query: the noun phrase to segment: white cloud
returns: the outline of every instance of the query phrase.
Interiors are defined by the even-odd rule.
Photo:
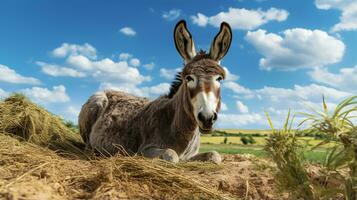
[[[314,71],[309,72],[310,77],[315,81],[321,83],[335,87],[341,89],[349,91],[356,93],[357,91],[357,66],[353,66],[355,67],[347,68],[341,68],[338,73],[334,73],[330,72],[327,68],[321,68],[323,69],[318,68],[313,70]]]
[[[61,76],[80,77],[84,77],[87,75],[84,73],[71,68],[59,66],[60,65],[51,64],[39,61],[35,63],[40,66],[41,66],[41,68],[42,72],[51,76],[57,77]]]
[[[29,88],[19,91],[23,93],[31,99],[36,102],[45,104],[50,103],[59,103],[68,102],[70,99],[66,92],[66,89],[64,85],[53,86],[52,90],[50,90],[46,88],[36,87],[32,87],[30,90]]]
[[[81,107],[76,105],[73,105],[72,102],[71,103],[67,103],[59,105],[56,105],[57,110],[56,113],[58,115],[62,118],[66,120],[70,121],[76,124],[78,123],[78,118],[80,111]]]
[[[178,18],[181,14],[181,10],[177,9],[171,9],[170,11],[166,12],[163,13],[162,17],[167,20],[170,21],[172,21]]]
[[[344,43],[338,39],[321,30],[311,30],[299,28],[285,30],[283,33],[283,37],[273,33],[267,33],[265,30],[249,31],[246,35],[245,39],[249,42],[256,48],[258,52],[265,57],[261,58],[259,64],[260,68],[264,70],[278,69],[283,70],[294,70],[302,68],[311,68],[318,67],[339,62],[344,55],[345,47]]]
[[[1,99],[6,97],[10,94],[4,90],[0,88],[0,99]]]
[[[132,54],[126,53],[120,53],[119,58],[121,60],[125,60],[123,61],[127,60],[133,56]]]
[[[233,127],[237,128],[241,128],[242,126],[253,125],[251,124],[258,125],[265,125],[266,123],[265,119],[263,115],[258,113],[254,113],[236,114],[225,114],[223,113],[218,115],[218,119],[217,126],[221,128],[231,128]]]
[[[76,55],[78,56],[69,56],[66,61],[67,63],[80,69],[80,70],[84,70],[88,71],[93,70],[94,66],[93,68],[92,61],[90,59],[85,56],[81,55]]]
[[[225,80],[226,81],[235,81],[239,79],[239,76],[232,73],[227,69],[229,68],[223,67],[224,70],[226,75]]]
[[[198,13],[197,16],[191,16],[191,18],[194,24],[198,24],[196,25],[201,26],[203,27],[207,25],[209,21],[209,17],[205,16],[204,14]]]
[[[99,82],[100,86],[98,87],[101,89],[115,89],[130,93],[139,96],[155,96],[160,92],[164,92],[168,90],[169,86],[168,84],[161,84],[154,86],[148,87],[144,87],[140,86],[143,82],[151,80],[151,77],[142,75],[137,67],[141,64],[139,58],[133,58],[133,55],[128,53],[121,53],[119,56],[119,61],[117,62],[109,58],[104,58],[100,59],[94,58],[90,58],[85,55],[79,55],[69,54],[64,58],[67,64],[68,68],[65,73],[73,72],[80,72],[94,79],[94,81]],[[51,73],[55,75],[63,74],[64,70],[55,65],[48,73]],[[43,65],[46,63],[38,63]]]
[[[283,109],[287,110],[289,109],[302,110],[306,108],[306,105],[320,105],[323,95],[331,105],[335,105],[343,99],[352,95],[352,93],[331,88],[315,84],[311,84],[303,86],[295,84],[293,88],[284,88],[264,86],[263,88],[252,90],[252,89],[241,90],[234,87],[226,87],[237,94],[236,98],[247,99],[253,99],[257,100],[262,107],[260,109],[264,110],[270,107],[277,109]],[[243,87],[236,83],[233,84],[233,86],[240,86],[237,88]],[[248,90],[250,94],[246,95],[246,90]]]
[[[223,102],[221,102],[221,111],[227,111],[228,109],[227,105]]]
[[[181,71],[181,68],[170,69],[162,68],[160,70],[160,77],[162,77],[168,80],[173,80],[175,77],[177,73]]]
[[[233,97],[241,100],[242,99],[248,99],[254,102],[255,107],[247,109],[243,103],[236,103],[240,114],[227,114],[223,120],[229,120],[226,122],[222,120],[219,125],[229,128],[235,127],[237,128],[248,127],[252,127],[252,125],[263,128],[269,128],[266,120],[264,116],[264,111],[268,112],[276,126],[280,127],[290,108],[292,113],[301,112],[311,112],[311,108],[322,110],[322,96],[324,96],[329,109],[333,110],[338,103],[344,99],[351,96],[355,93],[340,90],[316,84],[302,85],[295,85],[291,88],[284,88],[264,86],[263,88],[257,89],[249,89],[239,85],[239,84],[233,82],[232,87],[226,87],[232,91],[237,95]],[[295,121],[294,125],[301,122],[302,116],[298,115]],[[241,119],[245,115],[248,119],[242,122],[236,121]],[[257,117],[255,122],[253,116]]]
[[[353,0],[316,0],[315,3],[316,7],[320,9],[326,10],[333,9],[337,9],[341,11],[342,11],[342,15],[340,17],[340,22],[334,25],[331,30],[335,32],[342,31],[346,31],[357,30],[357,1]]]
[[[315,84],[312,84],[303,86],[299,85],[296,85],[291,89],[271,87],[266,86],[261,89],[255,90],[255,93],[261,95],[263,100],[268,100],[277,104],[277,105],[292,102],[299,105],[292,104],[291,108],[295,108],[302,104],[300,103],[309,101],[314,102],[321,102],[323,94],[327,99],[329,99],[334,102],[336,102],[353,94],[342,91],[336,89],[323,86]]]
[[[68,64],[79,69],[87,71],[92,72],[92,76],[100,80],[105,81],[121,81],[126,83],[139,84],[145,81],[150,80],[150,77],[141,75],[138,69],[134,67],[129,66],[129,64],[125,61],[114,62],[114,61],[108,58],[105,58],[101,60],[91,60],[84,56],[70,56],[67,60]]]
[[[248,88],[246,88],[237,83],[232,81],[227,81],[229,82],[224,82],[223,85],[224,88],[227,88],[231,90],[237,94],[240,94],[249,95],[253,93],[253,91]]]
[[[168,92],[170,88],[170,84],[166,83],[161,83],[157,85],[146,87],[138,87],[138,86],[134,84],[122,83],[111,83],[105,82],[100,84],[100,90],[110,89],[122,91],[131,94],[135,96],[146,97],[156,97],[160,95],[164,94]]]
[[[242,113],[248,113],[249,111],[248,106],[244,105],[243,102],[240,101],[236,101],[236,105],[239,112]]]
[[[9,83],[18,84],[29,84],[36,85],[41,83],[40,80],[37,79],[32,77],[26,77],[19,74],[14,70],[8,67],[9,66],[1,65],[0,63],[0,81]]]
[[[193,23],[199,26],[205,26],[209,24],[215,27],[219,27],[222,21],[224,21],[230,24],[233,29],[237,29],[250,30],[255,29],[260,26],[269,22],[270,21],[276,21],[280,22],[286,20],[289,14],[286,10],[274,8],[271,8],[265,11],[260,9],[256,10],[250,10],[242,8],[234,8],[230,7],[228,12],[221,12],[213,16],[209,17],[201,13],[198,13],[197,16],[191,16]]]
[[[86,43],[83,45],[73,44],[63,43],[61,46],[55,49],[50,53],[55,57],[63,58],[72,55],[83,55],[90,58],[96,58],[97,55],[96,54],[97,52],[95,48],[91,45],[87,43]]]
[[[139,65],[141,64],[139,59],[137,58],[133,58],[131,59],[130,60],[130,65],[131,65],[135,67],[141,66]]]
[[[161,83],[159,84],[154,86],[141,88],[145,91],[146,90],[149,94],[150,95],[160,95],[168,93],[170,88],[170,84],[168,83]]]
[[[133,28],[129,27],[124,27],[120,29],[120,32],[124,34],[124,35],[131,36],[135,36],[136,34],[136,32]]]
[[[75,119],[77,119],[79,115],[80,111],[80,108],[76,107],[71,105],[70,107],[69,105],[65,111],[65,114],[66,112],[68,118]]]
[[[148,70],[153,70],[155,66],[155,63],[151,62],[151,63],[144,64],[143,67]]]

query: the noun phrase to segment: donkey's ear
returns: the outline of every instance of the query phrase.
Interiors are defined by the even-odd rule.
[[[232,38],[232,32],[230,27],[228,23],[224,22],[221,23],[221,24],[219,33],[216,35],[210,49],[210,55],[211,59],[218,61],[219,61],[225,56],[229,49],[231,44]]]
[[[182,20],[177,23],[177,24],[174,31],[174,36],[175,44],[176,48],[180,54],[183,58],[185,62],[186,63],[190,61],[196,54],[194,43],[192,39],[192,37],[189,31],[187,30],[186,23],[184,20]]]

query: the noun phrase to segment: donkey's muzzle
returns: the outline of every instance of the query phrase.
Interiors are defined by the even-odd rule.
[[[211,130],[213,126],[213,125],[217,119],[217,114],[215,111],[212,115],[206,116],[201,112],[198,115],[198,119],[201,125],[202,126],[199,126],[201,134],[202,133],[209,133]]]

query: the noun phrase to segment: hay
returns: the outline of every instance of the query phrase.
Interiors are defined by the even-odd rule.
[[[215,189],[201,183],[184,174],[183,168],[179,165],[174,165],[163,161],[146,159],[138,156],[133,157],[115,156],[108,158],[94,158],[91,152],[83,151],[79,135],[65,126],[60,118],[32,103],[21,95],[14,95],[0,102],[0,199],[123,199],[228,199]]]
[[[78,156],[82,157],[89,155],[84,154],[83,149],[84,145],[81,141],[80,135],[64,125],[63,121],[60,117],[56,116],[44,109],[28,100],[26,97],[20,94],[15,94],[0,102],[0,133],[3,133],[17,136],[21,139],[24,139],[29,142],[58,151],[58,153],[67,154],[71,156]]]

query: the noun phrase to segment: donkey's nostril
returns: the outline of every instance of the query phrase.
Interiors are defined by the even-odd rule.
[[[198,113],[198,119],[202,122],[204,122],[205,119],[202,113],[200,113],[202,112]]]
[[[212,119],[212,123],[214,123],[217,119],[218,118],[217,113],[214,113]]]

